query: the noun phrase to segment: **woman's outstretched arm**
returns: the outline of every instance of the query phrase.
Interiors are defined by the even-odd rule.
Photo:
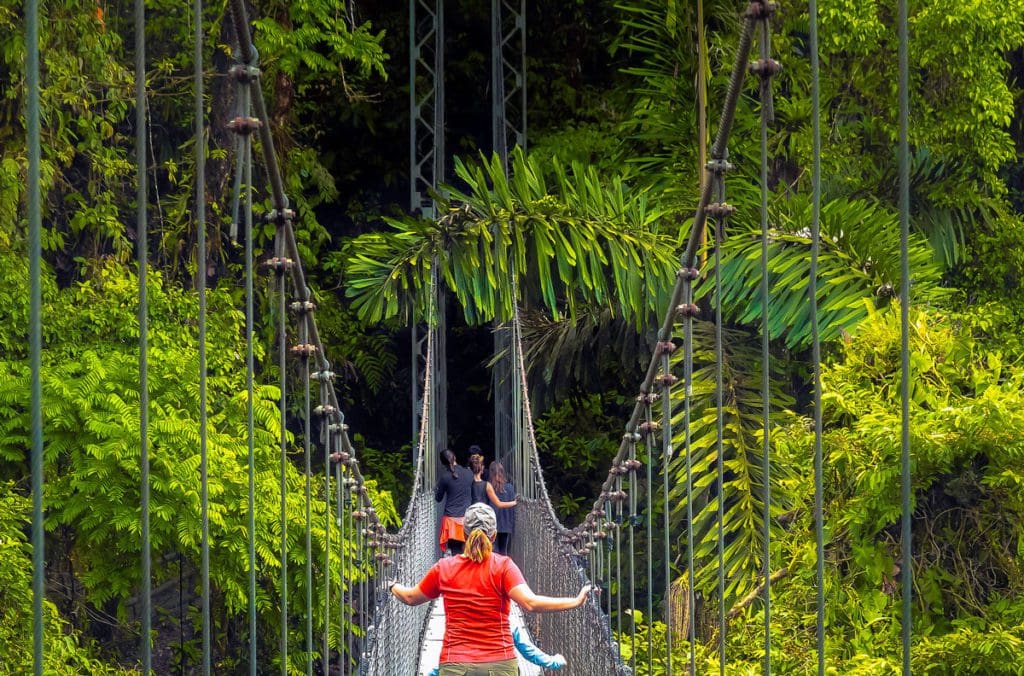
[[[576,608],[583,604],[592,588],[589,584],[584,586],[576,597],[553,597],[538,595],[534,593],[528,584],[524,583],[516,586],[510,590],[509,595],[525,612],[549,612],[566,610]]]
[[[414,606],[428,602],[432,599],[424,593],[418,585],[410,587],[393,582],[388,586],[391,593],[403,603],[407,605]]]

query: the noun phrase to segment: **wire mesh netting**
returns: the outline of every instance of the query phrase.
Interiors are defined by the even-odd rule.
[[[368,628],[367,641],[360,672],[369,676],[407,676],[416,673],[420,649],[420,639],[431,604],[408,606],[402,603],[384,587],[378,587],[373,624]],[[437,559],[436,528],[438,510],[430,491],[420,489],[412,498],[404,526],[398,535],[402,542],[401,548],[396,551],[393,565],[387,573],[391,578],[406,581],[418,581]]]
[[[582,561],[558,535],[563,529],[557,521],[545,497],[537,500],[521,499],[517,508],[517,526],[513,555],[533,590],[539,594],[557,596],[575,596],[588,581]],[[591,597],[582,607],[566,612],[525,614],[527,626],[538,647],[549,653],[561,653],[568,663],[560,673],[582,675],[631,673],[621,661],[616,643],[612,641],[608,620],[595,597]]]

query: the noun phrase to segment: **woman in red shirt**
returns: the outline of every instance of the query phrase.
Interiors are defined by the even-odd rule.
[[[585,602],[591,587],[586,584],[576,597],[550,597],[537,595],[530,588],[517,566],[510,558],[492,552],[492,541],[497,533],[496,517],[492,507],[476,502],[465,511],[464,530],[469,533],[463,554],[439,560],[414,588],[392,583],[389,590],[406,605],[418,605],[443,595],[446,624],[440,660],[440,676],[518,676],[518,669],[509,621],[510,601],[515,601],[525,612],[548,612],[577,608]]]

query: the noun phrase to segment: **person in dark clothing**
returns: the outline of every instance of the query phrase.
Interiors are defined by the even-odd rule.
[[[514,507],[517,502],[516,492],[512,483],[507,481],[504,466],[498,461],[494,461],[490,464],[489,473],[490,478],[487,484],[487,492],[490,502],[496,513],[497,521],[497,535],[495,541],[495,551],[507,556],[511,538],[515,530],[515,512]]]
[[[440,475],[435,491],[435,501],[445,503],[439,538],[439,543],[442,550],[454,555],[462,553],[465,539],[463,528],[463,519],[466,509],[471,503],[473,476],[469,470],[458,465],[454,453],[450,450],[446,450],[441,453],[441,460],[448,471]]]
[[[489,482],[483,478],[484,466],[484,457],[478,453],[473,453],[469,460],[469,468],[473,473],[474,479],[471,491],[471,504],[480,503],[489,504],[495,509],[504,509],[508,510],[514,508],[517,503],[515,499],[514,492],[509,500],[503,500],[497,495]],[[470,449],[480,450],[478,446],[471,446]]]
[[[485,488],[486,483],[482,476],[484,468],[484,459],[482,455],[474,451],[469,457],[469,468],[473,474],[474,479],[471,491],[471,503],[487,503],[487,496]],[[475,449],[479,452],[479,447],[471,446],[471,452]]]

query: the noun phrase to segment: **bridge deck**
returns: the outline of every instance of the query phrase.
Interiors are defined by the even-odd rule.
[[[438,665],[442,644],[445,626],[445,618],[443,602],[439,599],[432,604],[431,613],[421,646],[420,660],[417,676],[426,676]],[[519,664],[519,672],[521,676],[540,676],[542,672],[541,668],[528,662],[517,651],[517,657]],[[526,631],[521,612],[516,604],[512,602],[510,616],[510,624],[512,628],[521,627],[522,631]]]

